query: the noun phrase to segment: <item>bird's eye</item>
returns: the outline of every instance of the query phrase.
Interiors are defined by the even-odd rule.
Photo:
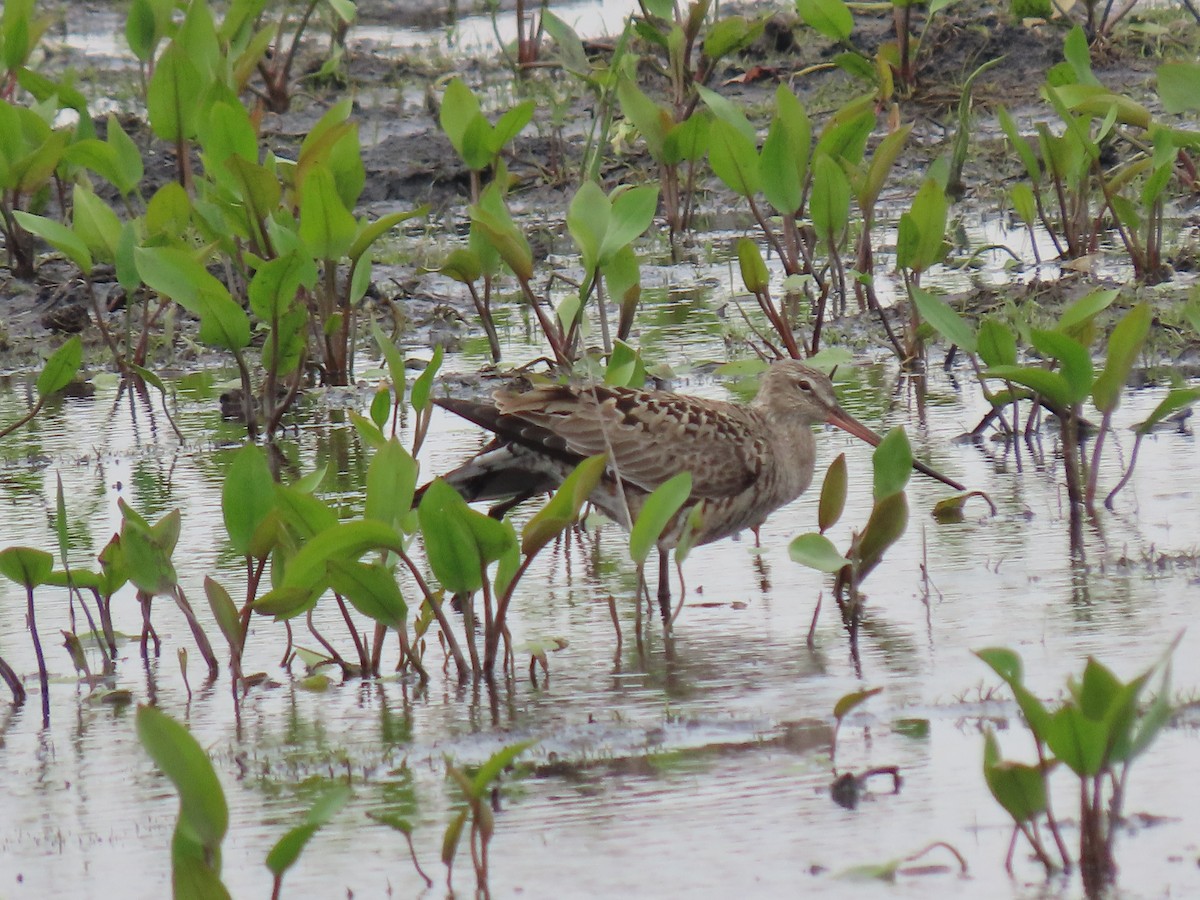
[[[805,392],[812,392],[812,385],[808,380],[804,379],[800,379],[797,383],[798,388]]]

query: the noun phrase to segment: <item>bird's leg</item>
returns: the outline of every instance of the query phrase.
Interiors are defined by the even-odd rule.
[[[668,551],[658,548],[659,569],[658,590],[658,600],[663,621],[665,627],[669,626],[671,620],[670,569],[670,559]]]

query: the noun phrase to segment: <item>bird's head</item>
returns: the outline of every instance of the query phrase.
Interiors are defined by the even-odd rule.
[[[823,372],[797,360],[788,359],[775,362],[763,375],[755,402],[773,417],[799,419],[809,425],[821,422],[831,424],[873,445],[878,445],[881,439],[878,435],[844,411],[838,404],[831,379]]]

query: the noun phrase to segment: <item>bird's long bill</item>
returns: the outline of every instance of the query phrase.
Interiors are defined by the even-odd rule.
[[[874,446],[878,446],[883,441],[879,435],[843,410],[838,406],[828,412],[826,422],[837,427]]]
[[[827,415],[826,422],[837,427],[874,446],[879,446],[883,439],[875,432],[838,407],[834,407]],[[920,461],[913,458],[913,468],[919,472],[940,481],[956,490],[965,491],[966,487],[955,480],[943,475]]]

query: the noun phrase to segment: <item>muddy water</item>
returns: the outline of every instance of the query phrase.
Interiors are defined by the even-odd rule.
[[[422,889],[399,835],[366,819],[367,811],[388,811],[412,819],[419,858],[440,881],[440,839],[454,803],[442,756],[470,763],[515,740],[538,740],[527,756],[539,769],[506,787],[493,850],[495,896],[780,896],[798,893],[1007,897],[1043,893],[1040,871],[1020,860],[1016,882],[1002,872],[1009,831],[980,776],[981,728],[999,727],[1007,753],[1028,759],[1030,746],[972,649],[1003,643],[1023,653],[1031,685],[1049,699],[1092,653],[1127,677],[1150,663],[1195,614],[1199,506],[1190,474],[1200,461],[1193,436],[1167,430],[1144,443],[1136,476],[1088,539],[1086,566],[1070,564],[1053,434],[1020,453],[953,443],[983,413],[974,385],[934,378],[924,421],[888,366],[861,366],[841,388],[846,407],[880,429],[903,423],[923,456],[942,470],[992,494],[1001,510],[993,519],[974,506],[962,525],[937,525],[926,513],[945,490],[923,478],[910,486],[910,531],[865,584],[869,606],[859,677],[836,613],[825,607],[810,651],[804,641],[824,579],[789,562],[786,543],[816,521],[812,500],[796,502],[766,523],[759,551],[748,538],[698,549],[686,563],[687,604],[669,649],[655,630],[640,653],[634,640],[634,578],[620,531],[597,523],[547,551],[520,592],[511,623],[516,643],[565,637],[570,645],[551,656],[551,677],[533,684],[523,673],[493,700],[439,672],[425,692],[394,678],[305,692],[280,667],[282,628],[256,619],[246,669],[267,671],[275,683],[250,692],[237,727],[226,683],[202,686],[197,656],[182,618],[160,601],[155,613],[164,654],[143,664],[135,643],[125,644],[115,684],[183,719],[213,756],[231,807],[223,873],[235,897],[269,893],[265,854],[328,779],[351,775],[355,799],[312,843],[286,882],[292,896],[411,896]],[[63,596],[40,592],[37,616],[52,673],[52,728],[42,731],[36,676],[25,709],[1,713],[0,894],[10,897],[105,897],[118,878],[131,898],[165,896],[176,801],[135,740],[132,710],[92,701],[54,636],[69,624]],[[222,472],[239,432],[216,415],[217,377],[195,374],[178,383],[182,444],[160,414],[102,377],[93,398],[64,400],[31,428],[0,443],[0,490],[6,509],[3,543],[52,547],[55,476],[62,476],[70,511],[73,565],[87,565],[119,523],[118,496],[152,517],[179,506],[186,530],[176,560],[184,590],[202,607],[202,577],[214,573],[237,594],[239,570],[224,545],[219,503]],[[1165,819],[1152,827],[1133,823],[1118,845],[1123,884],[1133,897],[1200,892],[1196,841],[1200,818],[1188,778],[1197,752],[1196,716],[1184,715],[1134,769],[1127,810]],[[328,490],[354,508],[367,458],[348,428],[315,411],[288,448],[300,471],[330,463]],[[842,729],[837,763],[845,771],[897,765],[904,781],[898,795],[884,777],[854,812],[829,797],[831,709],[840,695],[865,685],[885,689]],[[968,859],[971,882],[943,872],[851,888],[837,872],[910,854],[934,841],[949,841]],[[851,471],[851,500],[834,542],[865,521],[870,501],[869,450],[831,431],[818,436],[822,466],[845,450]],[[22,674],[36,672],[20,593],[7,583],[0,587],[0,651]],[[473,428],[446,415],[437,417],[421,461],[427,474],[453,466],[480,441]],[[1174,687],[1188,697],[1200,690],[1200,639],[1192,632],[1175,653]],[[648,314],[681,370],[685,354],[669,339],[676,301],[703,312],[704,301],[667,294]],[[1142,418],[1162,394],[1148,389],[1126,397],[1122,424]],[[0,399],[0,420],[13,419],[25,401],[22,383],[10,381]],[[131,595],[117,600],[117,629],[136,635],[140,618]],[[346,652],[347,638],[333,607],[323,607],[319,627]],[[696,374],[681,382],[687,391],[725,397],[723,384]],[[192,648],[190,703],[176,657],[178,647]],[[466,890],[473,878],[464,849],[454,883]],[[1064,777],[1057,805],[1066,818],[1074,795]],[[607,599],[618,608],[625,643],[618,647]],[[1120,475],[1113,456],[1100,477],[1106,486]],[[365,393],[343,395],[342,403],[366,407]],[[953,863],[943,850],[928,861]]]

